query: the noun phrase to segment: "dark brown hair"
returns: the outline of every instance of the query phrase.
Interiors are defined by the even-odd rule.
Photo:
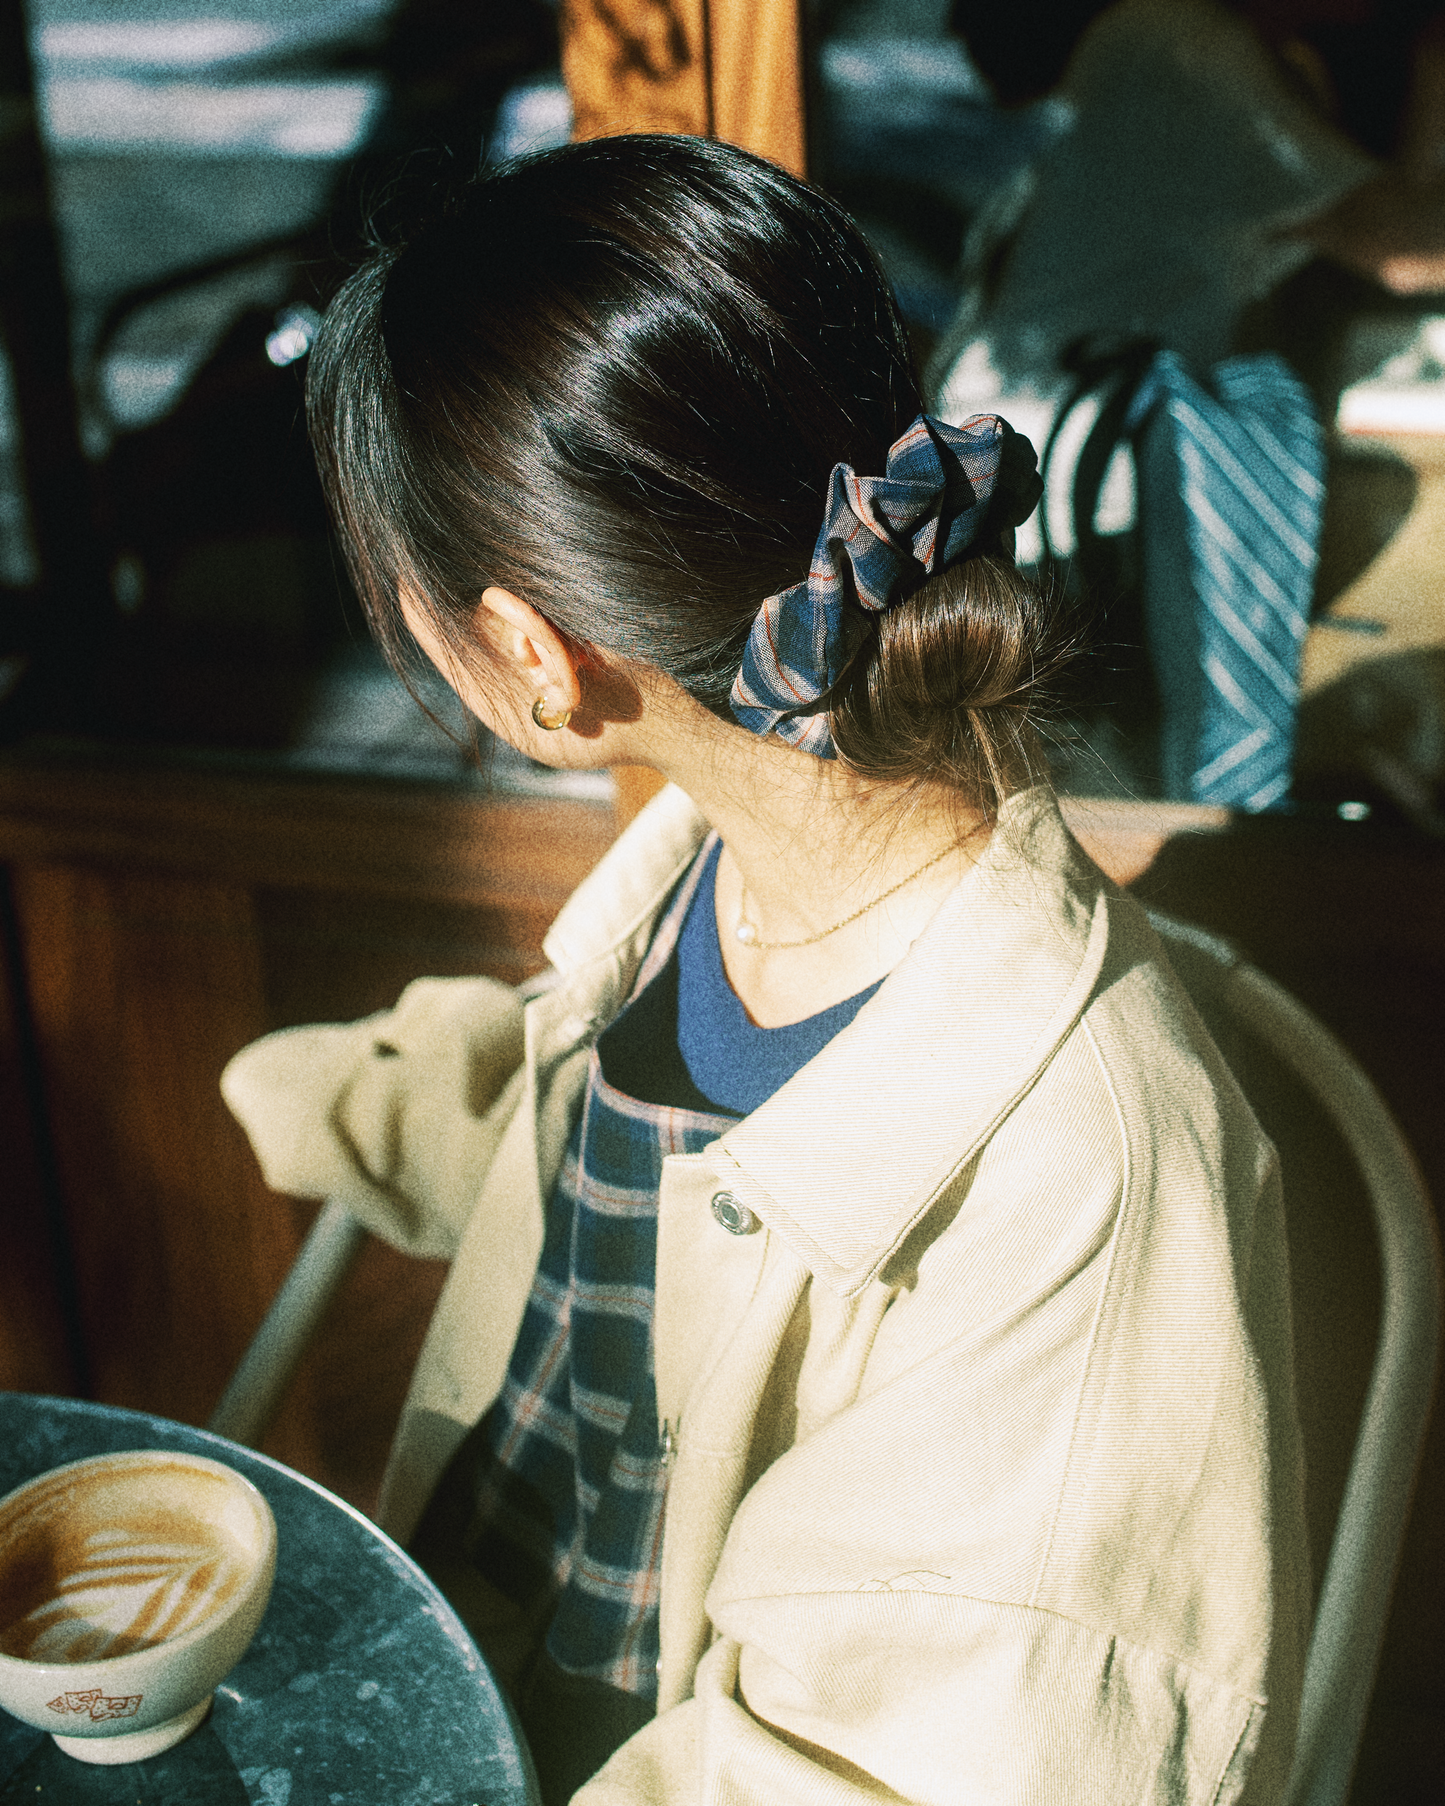
[[[469,621],[483,590],[494,583],[525,598],[577,647],[659,668],[721,716],[760,601],[806,575],[834,463],[881,474],[890,446],[922,408],[908,343],[886,284],[857,229],[835,204],[775,167],[725,144],[652,134],[591,141],[510,165],[451,195],[398,246],[378,250],[332,302],[313,350],[307,398],[318,459],[356,581],[383,647],[401,669],[410,649],[397,594],[414,595],[461,658],[473,650]],[[978,552],[886,612],[831,707],[838,754],[866,777],[942,781],[988,803],[1024,775],[1037,674],[1056,663],[1052,613],[993,537]]]

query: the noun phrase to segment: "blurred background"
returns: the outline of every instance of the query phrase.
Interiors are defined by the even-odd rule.
[[[418,973],[534,973],[546,924],[649,785],[646,774],[556,774],[470,736],[439,686],[412,698],[372,648],[329,532],[301,416],[306,357],[318,318],[368,239],[446,176],[613,128],[683,129],[736,138],[810,175],[855,215],[894,284],[938,413],[1004,412],[1045,455],[1047,501],[1018,551],[1068,599],[1091,636],[1051,754],[1072,825],[1113,876],[1171,912],[1229,935],[1333,1025],[1373,1074],[1412,1139],[1437,1198],[1445,1188],[1445,142],[1445,23],[1429,0],[1018,0],[988,7],[961,0],[497,0],[0,0],[0,1235],[0,1386],[96,1397],[202,1423],[291,1259],[315,1207],[267,1193],[215,1090],[224,1060],[267,1028],[381,1009]],[[369,1245],[266,1447],[368,1506],[442,1270]],[[1356,1800],[1434,1801],[1445,1766],[1445,1438],[1433,1433]],[[1373,1332],[1342,1309],[1342,1352]]]
[[[802,163],[858,217],[894,282],[942,414],[1000,407],[1048,453],[1050,502],[1019,548],[1073,594],[1095,640],[1056,752],[1059,782],[1078,793],[1401,818],[1427,837],[1443,832],[1442,611],[1431,573],[1445,555],[1438,447],[1445,424],[1445,273],[1391,276],[1388,250],[1349,240],[1341,197],[1380,207],[1379,178],[1407,167],[1433,196],[1445,137],[1445,44],[1426,0],[1264,0],[1227,9],[1204,0],[1028,0],[1001,18],[967,0],[815,0],[802,11]],[[0,738],[262,751],[325,769],[454,769],[448,745],[397,692],[370,651],[332,550],[296,408],[311,329],[369,229],[436,177],[564,141],[573,127],[554,6],[542,0],[6,0],[5,102],[26,125],[7,139],[0,427]],[[1139,370],[1158,349],[1182,351],[1207,384],[1229,354],[1276,354],[1301,383],[1324,491],[1290,603],[1274,782],[1202,785],[1170,766],[1170,724],[1198,700],[1172,694],[1148,572],[1153,514],[1137,507]],[[1439,261],[1445,238],[1437,216],[1413,232]],[[507,760],[506,782],[549,782]],[[1185,46],[1205,74],[1181,82]]]
[[[7,738],[102,739],[138,747],[265,749],[333,770],[361,757],[367,770],[455,767],[456,757],[371,656],[333,553],[298,409],[307,351],[319,310],[360,250],[369,217],[447,164],[480,162],[566,139],[571,115],[559,78],[556,21],[543,4],[395,4],[390,0],[248,0],[216,5],[177,0],[10,5],[10,85],[18,107],[32,82],[37,150],[28,170],[12,152],[12,184],[30,217],[6,264],[8,365],[0,497],[0,638]]]

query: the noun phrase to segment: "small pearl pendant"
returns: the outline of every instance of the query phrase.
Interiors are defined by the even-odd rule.
[[[739,920],[735,928],[735,937],[737,941],[745,945],[752,945],[757,939],[757,930],[754,924],[744,918]]]

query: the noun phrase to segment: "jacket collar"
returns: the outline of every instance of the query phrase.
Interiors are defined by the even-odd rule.
[[[1038,788],[1011,798],[982,857],[942,905],[902,962],[849,1026],[765,1104],[723,1135],[708,1151],[724,1183],[831,1289],[849,1295],[871,1281],[1036,1078],[1083,1011],[1102,967],[1107,935],[1107,893],[1100,875],[1071,840],[1050,796]],[[609,979],[596,990],[622,989],[602,1003],[620,1008],[660,907],[706,833],[706,823],[683,793],[669,788],[637,819],[561,913],[545,947],[556,965],[582,982],[585,968],[605,958]]]
[[[598,962],[611,969],[622,989],[616,1008],[625,1000],[650,940],[656,918],[708,832],[708,824],[689,797],[675,785],[668,785],[632,822],[562,908],[543,941],[544,954],[565,978],[601,977]]]

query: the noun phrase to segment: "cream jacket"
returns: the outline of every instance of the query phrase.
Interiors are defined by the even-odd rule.
[[[660,1201],[655,1332],[658,1410],[673,1432],[662,1576],[659,1714],[576,1796],[581,1803],[831,1806],[890,1799],[940,1806],[1215,1806],[1280,1797],[1292,1749],[1309,1600],[1281,1198],[1273,1154],[1134,904],[1113,890],[1071,842],[1050,799],[1032,791],[1012,801],[987,851],[858,1018],[774,1097],[700,1154],[666,1160]],[[454,1261],[407,1402],[383,1493],[383,1521],[404,1540],[449,1456],[499,1390],[542,1244],[542,1222],[596,1033],[624,1003],[661,906],[706,829],[686,797],[670,789],[637,820],[564,910],[545,944],[559,982],[526,1007],[491,980],[419,981],[382,1017],[271,1035],[232,1062],[223,1085],[275,1188],[343,1201],[397,1246]],[[710,1207],[726,1191],[755,1213],[753,1233],[729,1232]]]

